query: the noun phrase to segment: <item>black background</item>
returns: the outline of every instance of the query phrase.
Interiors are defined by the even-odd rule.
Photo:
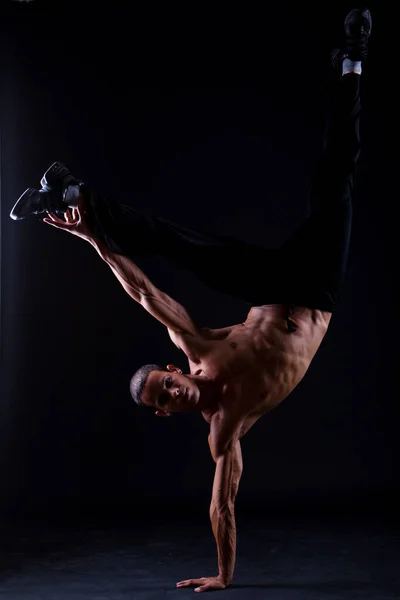
[[[304,218],[307,192],[322,139],[327,98],[328,62],[350,4],[340,3],[325,8],[248,5],[217,10],[201,2],[169,10],[115,2],[82,7],[71,3],[44,3],[39,1],[3,3],[1,26],[2,54],[1,107],[2,249],[0,469],[2,515],[19,516],[153,513],[162,517],[178,511],[207,511],[215,468],[207,446],[207,425],[198,413],[161,420],[132,404],[128,383],[135,369],[148,362],[173,363],[188,371],[186,357],[171,344],[166,329],[129,298],[90,245],[32,219],[14,223],[8,215],[17,198],[28,187],[37,187],[43,171],[57,159],[100,193],[183,224],[203,228],[266,245],[279,245]],[[393,47],[394,15],[370,3],[374,24],[369,63],[363,74],[362,156],[360,160],[350,261],[338,309],[325,339],[304,380],[286,401],[255,425],[242,442],[244,469],[236,505],[238,511],[372,511],[378,513],[396,510],[398,499],[398,336],[397,255],[398,153],[396,148],[397,100],[394,94],[397,52]],[[219,328],[245,319],[246,304],[206,288],[189,275],[152,258],[141,265],[157,285],[184,304],[200,325]]]

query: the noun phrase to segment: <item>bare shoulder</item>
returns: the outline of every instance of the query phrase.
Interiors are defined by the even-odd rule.
[[[233,410],[227,410],[222,406],[220,410],[213,415],[210,420],[210,428],[209,443],[212,454],[218,456],[223,454],[231,448],[241,438],[240,434],[243,423],[243,413]]]
[[[193,332],[178,332],[168,328],[168,332],[171,339],[177,348],[183,351],[191,363],[198,364],[210,352],[212,345],[212,341],[202,328],[198,328]]]
[[[171,339],[178,349],[182,350],[186,355],[190,362],[197,364],[212,352],[216,342],[225,340],[237,326],[234,325],[217,329],[213,328],[199,327],[193,332],[178,332],[168,328],[168,332]]]

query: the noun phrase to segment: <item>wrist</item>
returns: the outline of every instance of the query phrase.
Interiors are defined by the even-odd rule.
[[[101,239],[91,235],[92,236],[88,236],[84,239],[92,245],[102,258],[105,258],[105,253],[106,247],[104,243]]]
[[[220,572],[218,576],[218,578],[223,585],[228,586],[229,586],[232,580],[232,576],[225,575]]]

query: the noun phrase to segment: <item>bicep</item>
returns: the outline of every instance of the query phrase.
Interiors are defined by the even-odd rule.
[[[103,257],[127,293],[148,312],[162,323],[172,330],[181,333],[192,334],[197,333],[198,329],[191,318],[186,309],[167,294],[158,289],[141,269],[130,258],[113,253],[107,253]]]
[[[193,321],[188,312],[182,305],[166,294],[153,286],[150,289],[141,295],[140,303],[143,307],[148,312],[168,328],[174,332],[196,335],[198,334],[199,329]]]

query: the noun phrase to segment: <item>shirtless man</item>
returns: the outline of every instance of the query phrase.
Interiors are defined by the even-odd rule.
[[[231,583],[235,565],[236,539],[234,504],[243,468],[240,440],[258,420],[285,399],[303,378],[327,331],[345,272],[351,228],[353,187],[355,168],[359,155],[360,76],[371,29],[371,18],[368,9],[353,9],[345,19],[343,48],[332,52],[332,63],[337,72],[337,89],[323,152],[310,193],[310,210],[305,222],[281,248],[270,250],[228,238],[186,229],[158,217],[150,216],[93,194],[60,163],[54,163],[42,177],[40,192],[29,187],[11,211],[11,218],[21,219],[31,214],[48,213],[45,223],[80,237],[89,242],[111,269],[127,293],[147,311],[167,327],[172,342],[188,356],[190,374],[171,364],[166,366],[148,365],[140,368],[131,379],[130,391],[137,404],[149,407],[158,416],[167,417],[179,412],[199,411],[210,426],[208,442],[216,466],[210,510],[210,516],[218,552],[218,576],[180,581],[176,587],[197,586],[195,592],[225,588]],[[244,322],[220,329],[202,328],[194,322],[184,307],[156,287],[131,257],[143,254],[159,253],[181,267],[190,269],[209,286],[244,299],[252,306]]]

